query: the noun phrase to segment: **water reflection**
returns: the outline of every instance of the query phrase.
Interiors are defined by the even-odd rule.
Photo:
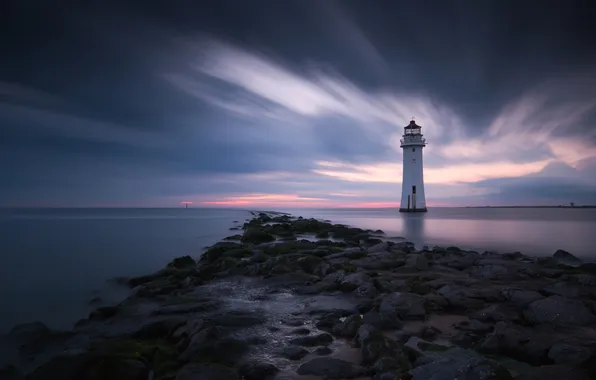
[[[401,218],[403,226],[403,233],[405,238],[410,241],[414,243],[419,248],[426,244],[425,239],[425,213],[400,213]]]

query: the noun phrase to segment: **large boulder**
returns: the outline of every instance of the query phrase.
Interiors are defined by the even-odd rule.
[[[416,253],[418,254],[408,254],[406,257],[405,268],[413,270],[422,271],[427,270],[429,265],[428,259],[422,254]]]
[[[530,303],[524,313],[524,318],[529,322],[535,324],[550,324],[560,326],[584,326],[596,322],[596,316],[587,308],[583,302],[566,298],[558,295],[555,295]]]
[[[210,364],[190,363],[180,369],[176,377],[176,380],[239,380],[240,378],[238,374],[234,369],[222,366]]]
[[[494,331],[485,338],[480,344],[479,349],[483,352],[508,356],[527,362],[533,365],[545,364],[549,362],[548,355],[549,351],[556,341],[556,338],[552,331],[546,330],[536,330],[504,322],[498,322],[495,326]]]
[[[584,363],[593,356],[592,350],[588,347],[561,342],[552,346],[548,353],[548,356],[555,364],[578,366]]]
[[[544,298],[544,296],[537,291],[521,289],[511,288],[507,288],[502,290],[502,294],[507,301],[516,307],[522,308],[534,301]]]
[[[554,253],[552,257],[557,263],[569,266],[580,266],[583,262],[578,258],[570,253],[566,251],[562,250],[559,249]]]
[[[358,377],[362,375],[366,372],[364,368],[343,360],[331,358],[322,357],[313,359],[301,365],[296,371],[298,375],[305,376],[318,376],[324,379],[349,379]]]
[[[184,256],[173,259],[168,265],[167,263],[167,267],[172,268],[182,269],[183,268],[188,268],[196,266],[196,264],[195,260],[191,257],[187,255],[188,256]]]
[[[379,315],[387,317],[398,317],[404,319],[424,319],[426,315],[426,312],[424,304],[424,299],[419,295],[412,293],[403,293],[397,292],[389,294],[383,296],[379,308]]]
[[[241,241],[245,243],[251,243],[258,244],[270,242],[275,241],[275,237],[268,233],[258,229],[254,228],[250,228],[244,231]]]

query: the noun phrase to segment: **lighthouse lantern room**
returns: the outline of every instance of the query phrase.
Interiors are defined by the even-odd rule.
[[[413,118],[408,125],[404,128],[403,138],[400,140],[403,151],[403,163],[402,194],[400,208],[399,212],[427,212],[425,197],[423,175],[423,149],[426,145],[426,141],[421,132],[421,126],[417,125]]]

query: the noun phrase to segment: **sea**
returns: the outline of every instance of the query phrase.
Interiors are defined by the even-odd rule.
[[[117,284],[114,278],[148,274],[163,268],[171,259],[184,255],[199,257],[204,248],[234,233],[229,229],[251,217],[250,210],[231,209],[165,208],[63,209],[47,208],[43,209],[0,209],[0,334],[19,323],[40,321],[55,329],[67,329],[97,307],[116,303],[125,298],[131,291]],[[327,209],[273,210],[345,224],[366,229],[383,229],[388,237],[402,237],[412,242],[419,248],[425,246],[452,246],[479,251],[516,252],[537,256],[548,256],[562,248],[587,261],[596,261],[596,209],[566,208],[429,208],[427,213],[411,214],[399,213],[397,209]]]

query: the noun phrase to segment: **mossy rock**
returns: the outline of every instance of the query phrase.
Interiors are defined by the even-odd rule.
[[[191,257],[187,255],[185,256],[179,257],[174,259],[168,264],[167,265],[168,268],[175,268],[179,269],[197,266],[195,260]]]
[[[318,232],[315,236],[317,238],[321,239],[328,238],[330,235],[329,231],[325,230],[325,231]]]
[[[308,250],[314,249],[317,247],[315,243],[305,240],[299,240],[301,241],[279,243],[268,246],[263,249],[265,253],[271,256],[275,256],[288,254]]]
[[[356,273],[358,269],[357,266],[354,265],[349,263],[343,263],[345,264],[340,264],[339,269],[344,271],[344,272],[348,274],[351,273]]]
[[[251,257],[253,254],[253,250],[250,249],[245,247],[240,247],[242,248],[239,248],[228,250],[222,253],[221,257],[236,258],[240,258]]]
[[[173,377],[180,366],[177,360],[178,353],[173,346],[158,341],[110,340],[93,344],[88,352],[78,355],[57,357],[37,368],[27,379],[34,380],[60,379],[95,380],[147,380],[150,370],[154,370],[154,380],[165,380]]]
[[[234,241],[240,241],[242,237],[242,235],[237,234],[235,235],[229,236],[223,239],[223,240]]]
[[[406,283],[409,288],[411,293],[414,293],[420,295],[425,295],[431,293],[432,289],[426,282],[417,277],[413,277],[406,280]]]
[[[227,251],[239,249],[244,247],[243,244],[227,241],[229,242],[220,242],[208,248],[202,255],[200,261],[212,262],[216,260],[221,257],[223,253]]]
[[[120,310],[121,309],[117,306],[107,306],[105,307],[101,307],[97,309],[90,313],[89,318],[89,319],[94,320],[105,320],[110,318],[118,314]]]
[[[275,241],[275,237],[267,232],[262,231],[258,229],[250,228],[252,229],[247,229],[242,237],[241,241],[245,243],[251,243],[258,244],[270,242]]]

